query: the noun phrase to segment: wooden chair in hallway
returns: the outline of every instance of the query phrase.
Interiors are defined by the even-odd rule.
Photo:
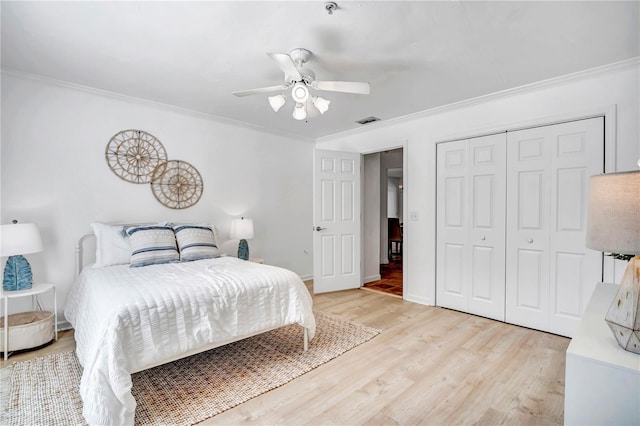
[[[397,254],[402,257],[402,247],[403,241],[402,230],[400,225],[399,218],[388,218],[388,257],[390,261],[393,254]],[[394,244],[395,246],[395,252],[394,249]]]

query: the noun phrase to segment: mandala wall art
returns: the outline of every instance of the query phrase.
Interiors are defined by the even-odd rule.
[[[157,200],[166,207],[174,209],[184,209],[197,203],[201,198],[203,191],[203,182],[200,174],[195,167],[185,161],[177,160],[168,160],[166,150],[160,141],[148,132],[132,129],[118,132],[108,142],[105,152],[105,157],[108,165],[112,172],[125,181],[138,184],[150,184],[152,192]]]
[[[202,195],[203,191],[203,183],[200,173],[190,164],[184,161],[176,160],[170,160],[157,166],[151,176],[151,188],[154,195],[159,202],[167,207],[175,209],[181,209],[189,207],[197,203]]]
[[[108,165],[114,174],[126,181],[139,184],[142,183],[149,183],[151,174],[157,165],[167,161],[167,154],[165,149],[158,139],[149,133],[139,130],[125,130],[115,134],[110,140],[106,148],[105,154]]]

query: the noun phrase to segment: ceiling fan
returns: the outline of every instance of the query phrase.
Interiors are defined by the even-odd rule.
[[[321,81],[315,80],[315,73],[311,70],[303,67],[312,54],[309,50],[301,48],[295,48],[289,54],[281,53],[267,53],[276,63],[284,73],[284,84],[253,89],[233,92],[235,96],[241,97],[245,96],[283,91],[291,89],[290,96],[296,104],[293,113],[293,117],[298,120],[304,120],[310,117],[322,114],[328,110],[331,101],[311,94],[309,89],[367,95],[371,92],[369,82]],[[286,103],[286,95],[280,94],[268,97],[271,107],[276,112]]]

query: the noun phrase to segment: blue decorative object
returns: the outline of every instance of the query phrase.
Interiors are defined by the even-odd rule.
[[[32,288],[32,271],[29,263],[24,256],[20,255],[8,256],[4,271],[3,284],[3,290],[8,291],[24,290]]]
[[[238,258],[245,260],[249,260],[249,247],[247,242],[244,238],[239,241],[238,250]]]

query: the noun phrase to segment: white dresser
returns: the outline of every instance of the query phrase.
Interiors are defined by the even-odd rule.
[[[579,327],[566,352],[565,399],[564,421],[566,425],[640,425],[640,355],[626,351],[618,345],[604,319],[605,315],[615,296],[617,289],[616,284],[598,283],[580,323]]]

